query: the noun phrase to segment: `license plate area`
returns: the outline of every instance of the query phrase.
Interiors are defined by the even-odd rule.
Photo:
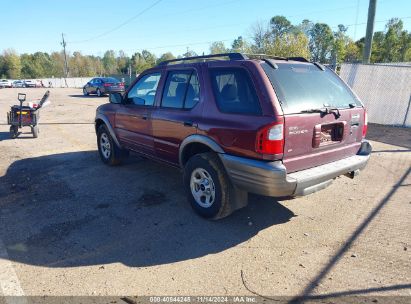
[[[314,136],[313,141],[313,147],[319,147],[326,146],[334,144],[339,143],[343,140],[344,130],[344,123],[335,123],[331,124],[326,124],[316,125],[315,128]]]

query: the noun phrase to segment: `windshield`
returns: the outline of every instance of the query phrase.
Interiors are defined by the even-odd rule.
[[[275,69],[266,63],[262,63],[262,67],[270,80],[286,114],[299,113],[304,110],[328,107],[343,108],[348,108],[350,104],[361,106],[360,102],[340,78],[327,68],[323,71],[313,64],[302,64],[278,63],[278,69]]]

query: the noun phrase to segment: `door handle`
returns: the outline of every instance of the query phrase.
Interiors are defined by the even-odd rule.
[[[136,115],[131,116],[135,119],[139,119],[146,120],[148,119],[148,116],[144,115],[143,116],[137,115],[139,116]]]
[[[191,121],[186,121],[182,124],[185,126],[189,127],[193,127],[194,123]]]

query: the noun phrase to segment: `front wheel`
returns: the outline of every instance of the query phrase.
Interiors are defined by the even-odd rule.
[[[233,194],[233,189],[228,177],[218,156],[210,152],[195,155],[189,159],[184,169],[184,186],[189,201],[192,207],[200,216],[211,219],[219,219],[227,216],[232,212],[231,197]]]
[[[83,94],[84,96],[88,96],[89,94],[86,88],[83,88]]]
[[[99,154],[101,159],[105,164],[112,165],[116,165],[120,164],[124,157],[128,155],[127,151],[119,148],[114,141],[105,125],[101,125],[98,130],[97,137],[97,142]]]
[[[101,97],[103,95],[100,89],[97,89],[96,93],[98,97]]]

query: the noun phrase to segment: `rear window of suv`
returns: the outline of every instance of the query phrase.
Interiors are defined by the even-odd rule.
[[[323,71],[313,64],[305,64],[277,63],[278,69],[275,69],[266,63],[262,63],[262,67],[270,80],[286,114],[299,113],[304,110],[314,109],[327,107],[348,108],[351,103],[359,107],[361,104],[354,95],[340,78],[327,68]]]
[[[220,111],[224,113],[246,114],[253,115],[261,115],[262,112],[256,92],[252,82],[246,70],[239,68],[215,68],[210,69],[211,79],[213,90],[217,105]]]

